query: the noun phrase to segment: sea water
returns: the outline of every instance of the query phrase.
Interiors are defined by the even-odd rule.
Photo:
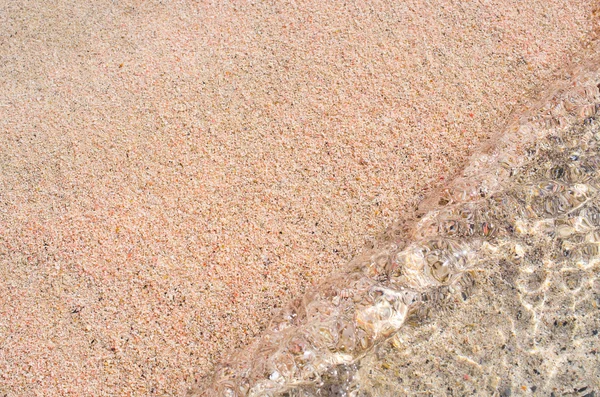
[[[189,392],[190,396],[388,396],[410,395],[445,396],[489,395],[600,396],[600,278],[600,63],[590,54],[590,59],[526,114],[473,156],[462,176],[431,197],[414,216],[399,221],[384,234],[373,249],[352,261],[344,271],[290,303],[253,345],[232,357],[198,388]]]

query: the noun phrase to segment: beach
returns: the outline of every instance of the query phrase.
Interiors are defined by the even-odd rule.
[[[0,276],[0,396],[179,395],[231,353],[259,335],[279,307],[337,271],[390,224],[414,210],[421,200],[459,173],[471,153],[526,108],[528,102],[568,71],[595,36],[594,5],[583,1],[496,1],[462,2],[441,0],[428,2],[313,3],[99,2],[74,5],[67,2],[4,2],[0,7]]]

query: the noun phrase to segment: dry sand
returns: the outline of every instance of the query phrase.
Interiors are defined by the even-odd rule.
[[[346,3],[222,2],[82,2],[2,1],[0,15],[0,396],[120,396],[177,395],[234,348],[244,345],[267,324],[274,308],[345,264],[376,233],[457,172],[472,148],[504,125],[514,111],[573,63],[594,31],[591,2],[582,0],[382,1]]]

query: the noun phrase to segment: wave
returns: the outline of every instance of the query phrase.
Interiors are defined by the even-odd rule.
[[[292,302],[278,315],[259,339],[218,367],[212,377],[188,392],[188,396],[289,396],[508,395],[530,392],[548,395],[572,395],[591,396],[600,391],[598,345],[600,290],[600,197],[600,59],[598,47],[592,47],[586,61],[548,91],[547,95],[472,156],[462,175],[424,202],[416,213],[389,228],[370,251],[351,261],[345,269]]]

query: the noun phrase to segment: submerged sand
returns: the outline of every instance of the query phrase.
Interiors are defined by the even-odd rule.
[[[412,209],[430,191],[457,173],[473,147],[499,130],[522,105],[574,63],[593,34],[593,3],[582,1],[489,1],[375,2],[338,5],[281,3],[221,3],[101,2],[73,5],[67,2],[4,2],[0,7],[0,305],[0,396],[177,395],[236,347],[246,344],[267,324],[274,308],[340,268],[383,227]]]

